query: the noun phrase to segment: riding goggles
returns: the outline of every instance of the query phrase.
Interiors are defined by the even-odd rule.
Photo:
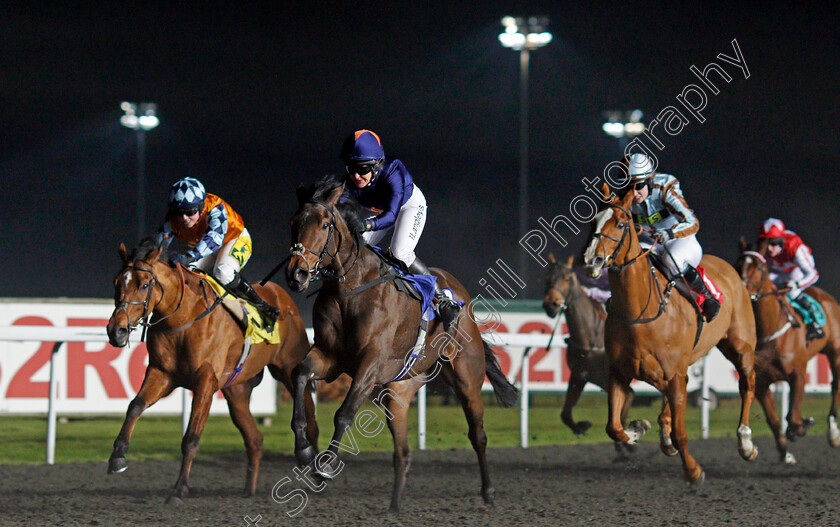
[[[346,173],[351,174],[366,175],[372,171],[375,163],[371,164],[361,164],[345,165]]]
[[[196,207],[182,208],[173,208],[172,210],[175,215],[182,215],[190,217],[201,212],[202,208],[203,207],[197,206]]]

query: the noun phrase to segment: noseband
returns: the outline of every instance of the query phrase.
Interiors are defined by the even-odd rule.
[[[158,319],[153,322],[149,320],[154,309],[162,302],[165,295],[165,289],[162,284],[157,279],[152,269],[133,265],[126,265],[122,274],[127,270],[132,270],[146,272],[151,275],[150,285],[146,297],[143,301],[121,301],[116,303],[116,309],[121,311],[125,314],[126,322],[126,329],[130,332],[136,330],[138,326],[143,326],[143,336],[140,341],[145,341],[145,333],[148,328],[159,323],[175,314],[181,307],[185,294],[186,286],[182,269],[180,265],[177,266],[181,277],[182,289],[180,298],[176,309],[171,313]],[[143,305],[144,311],[135,324],[131,325],[129,315],[126,308],[131,305]],[[151,302],[155,286],[159,287],[161,291],[161,299],[152,307]]]
[[[558,309],[558,313],[564,313],[577,295],[574,290],[572,282],[571,270],[569,277],[560,277],[554,280],[553,281],[547,292],[554,290],[563,296],[563,301]],[[563,294],[555,285],[560,281],[564,281],[570,284],[569,285],[568,294]]]
[[[606,255],[606,249],[602,241],[603,237],[617,243],[617,245],[611,256],[605,258],[604,265],[611,271],[620,274],[625,269],[650,252],[658,242],[654,238],[654,242],[649,249],[643,251],[638,255],[621,265],[614,265],[616,257],[621,250],[628,237],[632,223],[630,219],[632,216],[630,212],[622,206],[615,203],[610,203],[609,206],[619,209],[626,215],[628,219],[624,224],[620,238],[616,238],[601,232],[597,232],[592,235],[597,240],[598,246],[603,249],[602,253]]]
[[[324,257],[329,255],[331,260],[335,260],[341,247],[341,233],[336,227],[335,208],[322,200],[313,198],[306,202],[323,206],[330,214],[330,223],[326,241],[321,251],[317,252],[305,246],[299,242],[295,243],[291,248],[290,253],[290,257],[299,256],[306,263],[308,280],[316,280],[322,276],[336,280],[340,282],[344,280],[349,269],[342,275],[338,275],[325,267],[321,267]],[[332,254],[328,252],[328,248],[333,236],[333,232],[337,233],[337,241],[335,250]],[[311,266],[305,256],[307,252],[317,256],[317,260],[313,266]],[[356,259],[358,259],[359,253],[359,248],[357,247]]]

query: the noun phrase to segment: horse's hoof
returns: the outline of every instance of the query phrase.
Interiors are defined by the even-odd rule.
[[[300,467],[308,466],[314,460],[317,455],[317,453],[314,448],[310,444],[302,449],[296,450],[295,454],[298,465]]]
[[[834,448],[840,446],[840,436],[832,437],[831,438],[831,434],[829,434],[829,438],[828,441],[830,446]]]
[[[122,457],[109,459],[108,474],[115,474],[124,472],[127,468],[127,462],[126,458]]]
[[[663,454],[670,457],[673,456],[677,455],[679,453],[677,449],[672,445],[674,444],[661,444],[660,447]]]
[[[336,457],[332,459],[336,463],[321,463],[323,464],[316,463],[315,466],[314,474],[326,480],[332,480],[341,472],[342,466],[342,462]]]
[[[635,420],[630,423],[625,430],[625,432],[628,437],[627,443],[634,444],[652,428],[651,424],[648,420],[642,419],[640,420]]]
[[[581,421],[577,423],[573,429],[574,435],[581,435],[585,434],[592,427],[592,423],[588,421]]]
[[[799,434],[796,434],[793,428],[789,426],[786,430],[785,434],[787,439],[792,442],[795,442]]]
[[[489,505],[493,505],[495,500],[495,490],[492,486],[490,488],[482,492],[482,496],[485,503]]]
[[[171,495],[173,496],[168,497],[166,501],[166,505],[177,506],[182,506],[184,505],[184,501],[179,497],[175,495]]]
[[[752,451],[749,456],[744,456],[743,459],[747,461],[753,461],[757,458],[758,454],[758,450],[757,446],[754,446]]]
[[[795,457],[792,453],[788,452],[786,452],[782,454],[781,459],[784,464],[789,465],[793,465],[797,463],[797,461]]]
[[[705,472],[701,470],[700,474],[698,478],[694,480],[689,480],[689,485],[693,488],[697,488],[701,486],[702,486],[705,481]]]
[[[806,431],[808,429],[815,424],[815,418],[813,417],[808,417],[804,419],[802,425]]]

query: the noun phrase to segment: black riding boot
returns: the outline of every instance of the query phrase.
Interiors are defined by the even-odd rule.
[[[437,280],[435,282],[435,291],[436,309],[444,325],[444,329],[448,331],[458,316],[460,310],[460,306],[446,295],[441,288]],[[433,275],[428,268],[419,258],[415,258],[414,262],[408,267],[409,272],[416,274]]]
[[[701,307],[706,322],[711,322],[718,314],[720,307],[720,303],[712,294],[709,290],[698,271],[693,267],[689,265],[683,274],[691,290],[706,297]]]
[[[226,286],[234,292],[234,293],[252,303],[258,310],[262,316],[264,329],[270,333],[273,331],[274,325],[280,313],[278,309],[272,306],[262,299],[247,281],[237,274],[235,278]]]

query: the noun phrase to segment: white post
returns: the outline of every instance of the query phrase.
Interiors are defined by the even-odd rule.
[[[708,439],[709,435],[709,413],[710,409],[709,394],[710,390],[709,385],[709,364],[708,355],[703,358],[702,375],[701,400],[701,437],[704,439]]]
[[[528,388],[529,366],[529,355],[530,348],[526,348],[523,354],[520,376],[521,377],[520,400],[521,411],[520,412],[520,425],[521,447],[528,448],[528,428],[529,430],[528,415],[529,395]]]
[[[54,464],[54,460],[56,437],[56,409],[57,387],[57,381],[55,378],[55,358],[58,351],[63,342],[55,342],[50,358],[49,379],[49,394],[48,405],[47,428],[46,463],[52,465]]]
[[[420,388],[417,393],[418,419],[418,450],[426,450],[426,384],[424,383]]]
[[[189,396],[189,392],[187,388],[182,388],[182,437],[185,436],[188,427],[190,415]]]
[[[776,392],[780,394],[781,408],[780,418],[781,424],[781,432],[782,434],[786,433],[787,425],[788,427],[787,416],[789,411],[790,401],[790,385],[786,382],[779,382],[775,385],[780,389]]]

